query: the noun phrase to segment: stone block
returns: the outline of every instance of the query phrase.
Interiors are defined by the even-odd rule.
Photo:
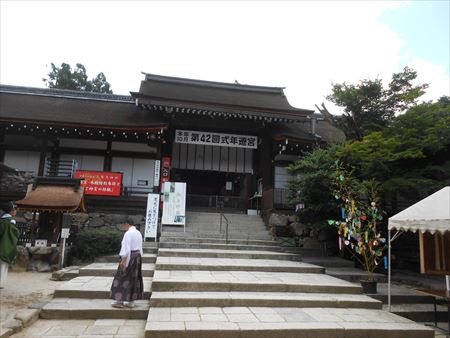
[[[26,247],[21,246],[17,246],[16,260],[16,264],[13,267],[13,271],[23,271],[27,269],[30,260],[29,253]]]
[[[6,328],[0,327],[0,338],[6,338],[12,335],[15,332],[12,329],[8,328]]]
[[[29,326],[37,320],[39,316],[40,310],[36,309],[26,309],[18,311],[13,318],[19,320],[22,322],[23,327],[27,327]]]
[[[2,324],[4,328],[9,329],[10,329],[14,332],[12,333],[16,333],[22,329],[23,327],[22,321],[15,319],[11,319]]]
[[[48,304],[49,301],[41,301],[34,303],[28,306],[29,309],[37,309],[39,310],[43,308],[46,304]]]
[[[49,263],[46,262],[41,260],[36,260],[32,259],[29,264],[28,266],[28,270],[33,271],[45,272],[49,272],[52,271],[52,270]]]
[[[74,223],[85,224],[89,219],[89,214],[85,213],[72,213],[72,219]]]
[[[93,228],[104,226],[105,224],[105,220],[103,218],[97,217],[89,220],[88,225],[90,227],[95,227]]]
[[[281,215],[273,213],[270,217],[269,220],[269,225],[274,226],[286,226],[288,223],[288,217],[284,215]]]
[[[296,236],[306,236],[307,233],[309,233],[309,230],[307,226],[301,223],[297,222],[294,222],[289,225],[292,229]]]
[[[49,247],[37,247],[33,246],[35,247],[29,247],[28,250],[32,256],[33,258],[38,255],[43,256],[52,254],[55,248]]]
[[[299,220],[298,216],[294,214],[295,215],[289,215],[288,218],[289,223],[291,223],[298,222]]]

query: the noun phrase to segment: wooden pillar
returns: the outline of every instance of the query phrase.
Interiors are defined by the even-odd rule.
[[[266,131],[261,136],[261,143],[258,148],[258,178],[262,178],[262,190],[261,209],[266,211],[273,209],[273,204],[274,170],[273,156],[274,156],[272,140],[270,136]]]
[[[110,141],[107,141],[107,146],[106,153],[104,157],[103,171],[110,172],[112,169],[112,152],[111,154],[112,146],[112,141],[108,140]]]
[[[5,152],[4,148],[2,145],[0,148],[0,162],[4,163]],[[5,140],[5,135],[2,131],[2,133],[0,133],[0,144],[3,144]]]

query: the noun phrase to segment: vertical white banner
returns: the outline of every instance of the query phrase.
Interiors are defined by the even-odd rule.
[[[154,186],[157,187],[159,186],[160,176],[160,160],[156,160],[155,162],[154,169]]]
[[[157,232],[158,221],[159,209],[159,198],[160,198],[159,194],[152,194],[148,193],[147,206],[145,222],[145,229],[144,238],[155,238],[156,242]]]
[[[165,182],[163,188],[163,208],[162,223],[169,225],[185,225],[185,216],[186,194],[186,183],[182,182]]]

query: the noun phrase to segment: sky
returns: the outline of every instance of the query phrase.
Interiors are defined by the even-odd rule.
[[[189,1],[24,1],[0,0],[0,83],[23,86],[46,87],[42,80],[50,70],[50,63],[84,64],[90,79],[103,71],[115,94],[126,94],[138,90],[143,72],[155,74],[205,80],[266,86],[285,87],[285,93],[291,105],[298,108],[311,109],[323,102],[335,113],[339,113],[339,108],[326,101],[326,96],[331,93],[331,83],[356,83],[360,80],[381,78],[387,84],[393,74],[408,66],[418,71],[417,83],[430,83],[423,100],[434,100],[443,95],[450,95],[450,36],[450,0],[404,1]]]

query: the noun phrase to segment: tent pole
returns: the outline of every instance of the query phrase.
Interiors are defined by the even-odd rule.
[[[391,232],[388,228],[388,311],[391,312]]]

